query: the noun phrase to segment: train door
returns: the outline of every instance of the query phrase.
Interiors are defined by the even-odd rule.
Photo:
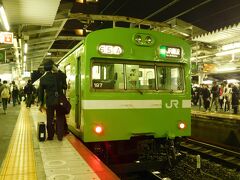
[[[79,57],[81,56],[77,57],[77,62],[76,67],[77,65],[75,79],[76,79],[75,82],[76,83],[75,85],[76,89],[75,87],[76,94],[75,115],[75,120],[76,128],[78,128],[79,130],[81,123],[81,57]]]

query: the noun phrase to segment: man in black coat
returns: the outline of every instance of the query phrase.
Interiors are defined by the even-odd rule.
[[[61,70],[60,71],[54,63],[52,71],[57,74],[57,82],[61,82],[57,84],[59,86],[58,89],[61,89],[66,91],[67,90],[67,86],[66,79],[67,78],[65,72],[64,74]],[[64,135],[65,135],[69,134],[68,130],[68,126],[66,121],[66,117],[65,115],[63,116],[64,120]],[[64,95],[63,93],[62,95]]]
[[[64,95],[63,90],[67,85],[66,84],[66,76],[63,72],[62,74],[53,71],[55,65],[53,61],[52,60],[48,60],[44,65],[44,69],[46,72],[40,79],[39,89],[40,111],[42,111],[44,106],[44,101],[46,98],[46,104],[47,110],[46,108],[47,118],[47,124],[48,140],[53,140],[54,134],[54,113],[56,110],[56,132],[58,139],[58,140],[62,140],[64,133],[64,126],[65,114],[62,112],[61,107],[58,102],[58,98],[60,95]]]

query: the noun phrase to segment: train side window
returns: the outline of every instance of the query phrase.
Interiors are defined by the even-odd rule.
[[[115,90],[124,89],[123,66],[123,64],[119,64],[101,63],[94,63],[92,67],[92,88],[95,89],[111,89]]]

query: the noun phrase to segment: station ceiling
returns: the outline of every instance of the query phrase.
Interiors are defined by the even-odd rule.
[[[16,48],[22,53],[24,41],[28,43],[27,64],[27,70],[31,71],[41,69],[43,62],[47,59],[51,59],[57,62],[72,48],[89,33],[96,30],[115,26],[128,27],[150,28],[159,31],[176,35],[188,40],[194,49],[192,50],[193,56],[192,61],[196,63],[211,63],[220,66],[230,63],[240,67],[240,53],[235,56],[216,57],[215,54],[223,44],[235,42],[240,39],[240,28],[239,26],[240,18],[239,10],[240,6],[240,0],[163,0],[159,1],[155,0],[139,0],[135,1],[131,0],[82,0],[67,0],[0,0],[0,2],[5,9],[11,29],[10,30],[19,41],[17,47],[5,47],[0,45],[1,49],[7,50],[7,62],[13,67],[16,63]],[[216,35],[221,36],[222,39],[218,41],[211,41]],[[0,72],[4,72],[4,69],[0,67]],[[231,37],[227,36],[230,32]],[[0,28],[3,32],[3,27]]]

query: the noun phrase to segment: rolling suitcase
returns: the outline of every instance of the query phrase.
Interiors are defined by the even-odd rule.
[[[45,123],[43,122],[39,122],[38,125],[38,137],[39,141],[45,141],[46,137],[46,130]]]

